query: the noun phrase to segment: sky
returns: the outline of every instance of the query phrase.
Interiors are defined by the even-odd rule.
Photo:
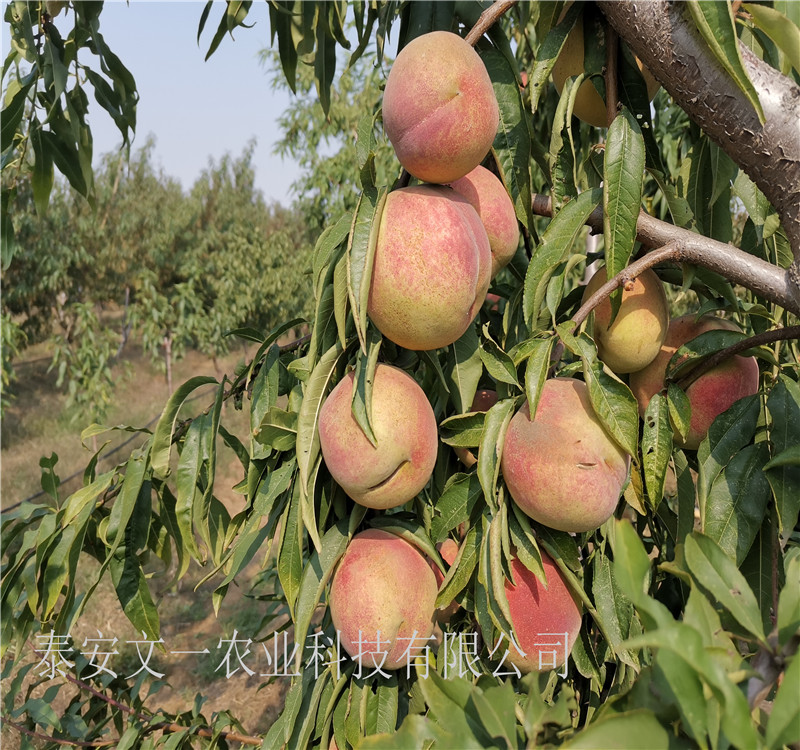
[[[268,6],[266,2],[254,2],[246,21],[256,25],[234,31],[234,40],[227,36],[206,63],[204,57],[226,4],[215,2],[198,47],[197,30],[204,3],[191,0],[170,2],[134,0],[129,4],[116,0],[106,3],[100,18],[100,29],[107,43],[133,74],[140,95],[134,149],[143,145],[150,133],[156,138],[155,161],[169,175],[178,179],[187,190],[213,157],[216,161],[227,152],[237,157],[251,138],[257,141],[254,157],[256,185],[268,200],[288,205],[291,201],[290,185],[299,175],[299,166],[272,153],[275,142],[281,137],[275,120],[287,107],[291,93],[272,91],[270,72],[258,63],[258,51],[270,45]],[[122,137],[110,117],[97,105],[90,92],[90,119],[94,140],[95,158],[106,152],[119,149]],[[54,20],[65,36],[71,28],[63,13]],[[3,23],[3,49],[8,50],[8,30]]]

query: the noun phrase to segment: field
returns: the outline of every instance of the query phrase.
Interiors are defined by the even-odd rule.
[[[209,596],[216,584],[212,582],[195,587],[207,572],[196,566],[177,585],[170,585],[170,577],[160,564],[153,567],[151,586],[160,613],[165,653],[157,653],[149,664],[164,674],[169,686],[156,693],[157,702],[147,704],[154,711],[177,712],[192,709],[196,694],[204,694],[203,714],[227,710],[240,719],[247,734],[263,733],[273,723],[280,709],[289,678],[279,678],[264,687],[268,667],[262,644],[253,643],[243,661],[256,673],[249,677],[242,668],[226,677],[224,639],[254,637],[261,625],[264,607],[246,596],[259,571],[263,555],[253,561],[236,585],[231,587],[216,617]],[[28,349],[16,368],[17,379],[12,388],[13,399],[2,421],[2,507],[5,512],[41,491],[39,457],[57,453],[56,472],[61,478],[60,496],[62,500],[80,487],[82,471],[91,455],[91,440],[88,449],[81,445],[80,433],[88,420],[65,407],[65,396],[55,387],[55,374],[47,371],[50,359],[43,344]],[[133,342],[128,344],[116,372],[116,402],[104,423],[110,425],[125,423],[141,427],[156,419],[168,397],[165,377]],[[116,645],[104,640],[98,651],[117,650],[106,665],[119,675],[130,675],[142,666],[135,645],[125,642],[140,639],[122,612],[116,595],[107,577],[94,594],[94,603],[71,635],[79,646],[87,639],[118,639]],[[175,364],[173,376],[176,386],[191,376],[232,374],[246,354],[242,347],[217,361],[218,373],[210,360],[193,350]],[[221,447],[217,475],[218,495],[232,514],[241,508],[243,498],[230,490],[243,476],[230,452]],[[127,456],[133,444],[115,454],[112,449],[130,438],[127,432],[112,432],[98,437],[98,448],[107,439],[112,441],[103,453],[109,457],[98,465],[99,472]],[[228,428],[245,439],[247,428],[246,415],[226,405],[223,417]],[[80,563],[81,589],[90,586],[100,566],[88,556]],[[19,747],[19,734],[5,726],[2,735],[2,747]],[[64,707],[76,688],[62,688],[54,708]],[[203,409],[212,397],[209,390],[200,392],[193,407]],[[172,651],[201,651],[207,648],[208,654],[176,654]],[[235,657],[230,662],[231,672],[238,666]],[[239,644],[239,652],[245,655],[245,644]],[[46,496],[40,495],[35,502],[46,502]]]

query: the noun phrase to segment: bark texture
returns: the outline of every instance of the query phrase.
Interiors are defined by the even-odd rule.
[[[672,97],[705,132],[715,142],[745,171],[776,209],[789,239],[795,259],[790,270],[790,282],[800,289],[800,87],[740,45],[744,65],[759,96],[766,119],[762,125],[751,104],[718,62],[696,28],[684,3],[659,0],[619,0],[598,4],[611,24]]]

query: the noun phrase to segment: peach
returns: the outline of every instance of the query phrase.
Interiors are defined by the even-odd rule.
[[[568,36],[552,70],[553,81],[560,96],[567,78],[584,73],[584,32],[583,19],[579,17]],[[606,104],[591,81],[587,78],[582,83],[575,98],[573,114],[581,120],[596,127],[607,127],[608,123],[606,108]],[[652,100],[660,86],[650,73],[637,58],[637,64],[645,81],[649,99]],[[605,42],[599,25],[596,43],[604,46]],[[571,3],[569,3],[562,12],[559,22],[563,19]]]
[[[637,371],[647,366],[658,354],[665,337],[669,323],[669,308],[662,282],[653,270],[647,269],[632,282],[630,289],[624,289],[618,314],[611,325],[611,304],[608,297],[593,310],[593,333],[599,357],[612,371],[619,374]],[[584,302],[607,281],[605,268],[601,268],[592,277],[585,289],[583,297]]]
[[[561,572],[551,558],[542,550],[541,555],[547,582],[546,586],[517,558],[512,558],[510,566],[515,583],[506,580],[504,588],[508,601],[514,638],[522,653],[512,644],[508,644],[507,661],[515,665],[522,673],[548,671],[564,665],[575,641],[579,636],[582,616],[581,607],[572,594]]]
[[[466,198],[476,210],[487,232],[492,256],[492,278],[508,264],[516,252],[519,243],[520,233],[513,204],[503,183],[489,170],[481,166],[478,166],[462,178],[451,183],[451,187]]]
[[[380,363],[376,368],[373,386],[371,423],[377,443],[376,447],[371,444],[352,415],[351,406],[355,373],[349,373],[333,389],[320,410],[319,433],[321,451],[327,467],[334,479],[354,501],[369,508],[385,509],[401,505],[415,497],[427,483],[432,473],[438,451],[438,437],[436,421],[432,408],[420,386],[405,372],[395,367]]]
[[[612,515],[617,505],[628,470],[628,457],[607,433],[593,410],[586,385],[576,379],[556,378],[545,381],[534,419],[531,418],[527,401],[512,419],[507,430],[501,461],[503,477],[512,497],[522,511],[536,521],[554,529],[571,532],[582,532],[596,529]]]
[[[498,400],[498,395],[494,390],[480,389],[475,394],[470,410],[472,412],[487,412]],[[476,464],[477,460],[473,452],[467,448],[461,447],[455,447],[454,451],[466,468],[470,468]]]
[[[444,541],[437,543],[436,547],[444,561],[448,566],[452,566],[455,560],[459,550],[459,546],[457,542],[451,538],[444,539]],[[437,609],[435,615],[437,620],[441,623],[446,623],[459,610],[460,606],[457,602],[453,601],[449,605]],[[428,562],[434,574],[438,591],[440,589],[445,577],[437,565],[432,561]]]
[[[687,392],[692,411],[689,432],[684,443],[676,433],[675,440],[684,448],[696,450],[706,435],[714,419],[729,408],[735,401],[757,392],[759,385],[759,369],[755,357],[734,356],[703,375],[690,385]],[[740,330],[733,322],[709,315],[702,316],[698,322],[695,315],[691,314],[674,319],[670,323],[665,340],[657,357],[646,367],[630,375],[630,387],[639,405],[639,412],[643,415],[651,398],[664,387],[666,369],[670,359],[680,346],[707,331],[720,329]]]
[[[386,531],[371,529],[354,535],[335,571],[330,586],[329,604],[333,625],[340,634],[341,645],[369,674],[374,668],[395,669],[405,666],[411,658],[422,653],[434,629],[433,619],[437,589],[435,577],[424,556],[413,546],[399,537]]]
[[[367,313],[382,334],[400,346],[415,350],[428,350],[446,346],[457,340],[466,330],[479,311],[487,293],[491,274],[491,255],[487,234],[476,211],[468,201],[449,187],[437,186],[416,186],[393,191],[387,198],[379,223]]]
[[[425,182],[446,183],[462,178],[481,162],[491,148],[499,123],[499,108],[487,70],[476,51],[458,35],[444,31],[436,31],[416,37],[400,51],[387,78],[383,100],[383,120],[387,135],[402,166],[415,177]]]

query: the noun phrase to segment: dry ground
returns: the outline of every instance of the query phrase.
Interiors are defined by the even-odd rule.
[[[179,584],[167,587],[169,575],[154,576],[150,585],[157,599],[166,651],[209,650],[210,654],[159,654],[157,663],[171,686],[158,691],[148,707],[174,712],[190,710],[198,693],[206,697],[202,710],[206,716],[226,709],[240,720],[247,734],[265,733],[282,708],[286,680],[260,688],[267,680],[258,673],[269,671],[260,644],[253,644],[246,662],[257,673],[250,678],[240,670],[227,679],[224,666],[219,668],[225,651],[217,649],[221,639],[253,637],[263,617],[262,606],[244,597],[262,562],[257,557],[230,589],[216,618],[211,603],[212,583],[194,589],[206,571],[195,566]],[[84,416],[64,410],[65,397],[55,388],[55,375],[47,372],[50,357],[42,345],[26,352],[25,360],[17,366],[17,381],[12,388],[13,402],[2,419],[1,505],[6,510],[41,490],[39,457],[55,451],[60,458],[56,469],[62,480],[83,469],[91,454],[80,442],[80,430],[87,424]],[[128,345],[115,392],[116,402],[104,423],[144,426],[160,413],[168,397],[165,377],[133,343]],[[72,635],[78,644],[85,638],[116,637],[118,654],[108,664],[118,674],[128,674],[141,666],[134,646],[124,642],[138,637],[123,614],[109,580],[99,585],[92,604]],[[191,376],[231,374],[246,355],[241,348],[218,361],[219,373],[206,357],[194,351],[175,364],[173,377],[176,386]],[[242,499],[230,489],[243,478],[240,465],[220,440],[216,493],[232,513],[241,508]],[[247,427],[246,415],[226,405],[223,420],[227,428],[245,438]],[[79,577],[90,585],[98,565],[87,556],[79,564]],[[188,414],[200,411],[212,402],[211,388],[186,408]],[[17,732],[3,727],[2,748],[20,747]],[[99,470],[125,459],[135,442],[120,448]],[[129,433],[109,433],[109,451],[130,437]],[[80,486],[81,475],[61,485],[62,498]],[[73,690],[62,689],[64,703]]]

